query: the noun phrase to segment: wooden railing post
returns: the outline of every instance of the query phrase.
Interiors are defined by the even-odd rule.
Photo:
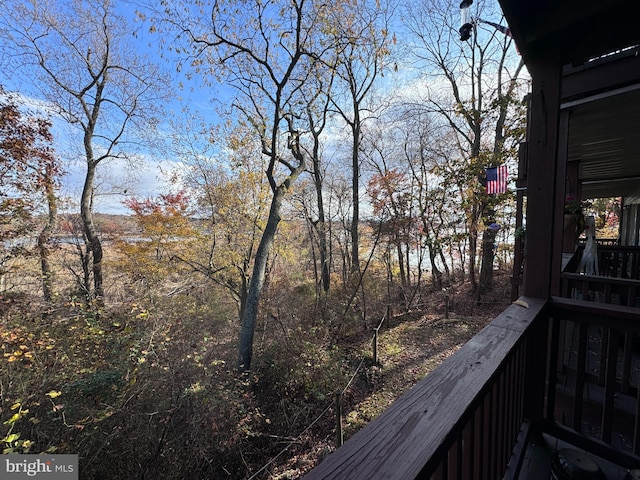
[[[374,330],[374,335],[372,340],[373,358],[374,365],[378,365],[378,338],[380,329],[382,326],[385,320],[385,318],[390,318],[386,316],[383,316],[380,322],[376,328]]]
[[[379,327],[376,327],[374,331],[373,342],[372,340],[373,346],[373,361],[374,365],[378,365],[378,341]]]
[[[336,418],[336,441],[337,447],[343,446],[343,442],[342,417],[342,392],[338,390],[335,394]]]
[[[448,293],[445,296],[445,318],[448,319],[449,319],[450,301],[450,297]]]

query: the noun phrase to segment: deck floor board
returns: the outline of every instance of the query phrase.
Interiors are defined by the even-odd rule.
[[[547,435],[543,435],[542,437],[532,438],[529,443],[518,480],[546,480],[551,478],[551,465],[553,453],[557,450],[563,448],[576,448],[571,445]],[[628,471],[624,468],[609,462],[593,455],[588,454],[589,457],[599,465],[605,476],[606,480],[623,480],[628,479]]]

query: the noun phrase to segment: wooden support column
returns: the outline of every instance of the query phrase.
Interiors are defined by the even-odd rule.
[[[555,222],[555,209],[558,161],[558,151],[561,74],[561,64],[551,59],[540,59],[532,62],[528,65],[533,80],[532,85],[531,105],[528,131],[527,206],[526,216],[527,222],[527,247],[524,280],[524,296],[546,299],[550,297],[553,260],[553,247],[557,226]]]
[[[568,168],[568,144],[570,120],[571,111],[564,110],[559,112],[558,131],[558,141],[556,163],[557,178],[555,196],[554,194],[555,204],[553,220],[554,228],[554,234],[552,250],[553,254],[551,261],[551,295],[556,296],[560,295],[561,284],[562,252],[564,225],[564,205],[567,191],[566,188],[567,179],[571,178],[572,185],[576,185],[573,191],[575,195],[579,196],[581,188],[578,184],[578,167],[577,162],[572,162],[574,168]],[[565,179],[564,183],[561,179]]]

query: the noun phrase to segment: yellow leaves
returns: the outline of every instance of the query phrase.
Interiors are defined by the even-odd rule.
[[[20,438],[20,433],[13,433],[3,438],[2,441],[6,443],[12,443],[16,441]]]
[[[31,359],[33,358],[33,354],[28,349],[30,348],[26,345],[22,344],[15,350],[11,353],[4,353],[4,357],[7,358],[8,362],[14,362],[20,358]]]
[[[10,330],[0,332],[1,347],[3,351],[3,357],[10,363],[14,363],[19,361],[26,366],[30,366],[34,359],[37,352],[43,350],[51,350],[54,346],[54,341],[44,332],[39,338],[33,332],[25,332],[23,328],[17,327]]]
[[[8,420],[4,422],[2,424],[9,425],[16,423],[22,416],[20,412],[19,412],[17,413],[16,413]]]
[[[196,394],[201,392],[205,390],[204,386],[198,381],[193,384],[189,387],[187,388],[185,393],[190,394]]]
[[[19,410],[11,416],[9,420],[7,420],[2,424],[12,426],[22,418],[28,413],[29,413],[29,409],[23,409],[21,402],[16,402],[11,408],[11,410]]]
[[[21,434],[19,433],[9,433],[0,440],[2,442],[7,446],[3,450],[2,454],[23,453],[27,453],[34,444],[34,442],[27,440],[20,440]]]
[[[24,440],[21,445],[21,447],[25,450],[23,451],[28,451],[34,444],[34,442],[30,440]]]
[[[65,409],[64,408],[64,404],[60,403],[56,404],[53,400],[54,398],[58,398],[63,393],[59,390],[52,390],[48,392],[44,394],[51,399],[51,403],[53,406],[52,410],[55,412],[60,412]]]
[[[150,317],[150,313],[146,308],[142,307],[135,303],[134,302],[131,306],[131,313],[132,313],[136,314],[135,318],[138,319],[145,320],[149,318]]]

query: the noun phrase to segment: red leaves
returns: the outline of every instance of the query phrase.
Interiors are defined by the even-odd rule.
[[[60,165],[50,145],[53,139],[50,121],[22,111],[12,98],[5,95],[0,86],[0,219],[3,227],[0,239],[10,239],[25,235],[33,226],[29,222],[37,206],[47,202],[42,201],[55,191],[60,170]]]
[[[379,215],[386,210],[390,211],[396,215],[405,210],[408,203],[408,198],[410,194],[410,187],[407,175],[394,168],[382,174],[373,175],[369,183],[369,187],[368,191],[371,198],[375,214]]]
[[[60,167],[50,146],[53,138],[50,132],[51,123],[47,120],[22,113],[16,105],[5,100],[0,100],[0,185],[26,192],[40,189],[43,184],[51,181],[60,174]]]
[[[157,199],[146,198],[141,200],[134,197],[124,200],[123,204],[132,211],[137,216],[146,217],[144,216],[157,215],[163,217],[181,216],[186,212],[189,206],[189,200],[184,190],[177,193],[160,195]]]

